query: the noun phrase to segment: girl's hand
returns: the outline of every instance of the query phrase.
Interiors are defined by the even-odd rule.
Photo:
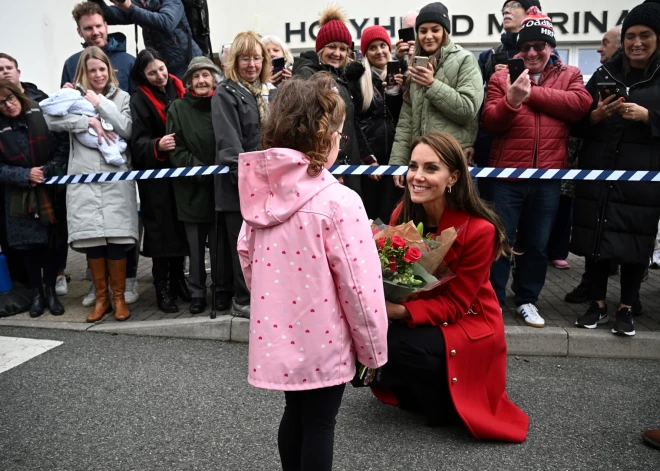
[[[410,314],[406,308],[402,305],[393,303],[389,301],[386,301],[386,309],[389,321],[390,320],[398,321],[402,320],[406,320],[410,318]]]
[[[100,96],[96,94],[93,90],[88,90],[87,93],[84,98],[89,102],[95,107],[99,106],[100,100]]]
[[[175,138],[175,134],[174,133],[163,136],[159,141],[158,144],[158,150],[161,151],[166,152],[174,150],[176,146]]]
[[[35,185],[43,183],[44,179],[43,171],[43,167],[33,167],[35,168],[31,168],[29,175],[29,182]]]
[[[428,67],[412,67],[409,69],[411,74],[411,80],[421,86],[429,87],[435,82],[434,75],[434,71],[433,67],[429,62]]]

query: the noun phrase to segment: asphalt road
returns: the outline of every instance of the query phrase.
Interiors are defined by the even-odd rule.
[[[0,336],[39,338],[64,341],[62,345],[0,374],[0,470],[141,470],[279,470],[276,433],[283,408],[283,394],[249,387],[246,380],[247,345],[207,341],[150,338],[47,330],[0,328]],[[529,357],[518,359],[509,358],[508,395],[531,416],[529,439],[521,445],[474,441],[463,427],[428,428],[419,417],[379,403],[366,390],[347,387],[336,430],[335,470],[660,470],[660,451],[643,446],[639,435],[645,428],[660,427],[660,363],[651,361]]]

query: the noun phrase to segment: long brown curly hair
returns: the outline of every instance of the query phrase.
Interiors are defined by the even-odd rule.
[[[287,81],[279,87],[274,101],[270,104],[268,118],[262,130],[261,145],[263,149],[278,147],[294,149],[306,155],[308,159],[308,175],[313,176],[319,175],[327,161],[327,157],[333,145],[332,133],[341,131],[345,117],[345,104],[336,89],[336,83],[328,72],[320,72],[305,80],[294,78]]]

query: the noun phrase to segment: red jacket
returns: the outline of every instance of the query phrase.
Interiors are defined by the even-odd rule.
[[[498,300],[489,280],[495,240],[495,227],[486,220],[446,208],[439,225],[438,233],[449,227],[461,228],[455,242],[446,256],[445,261],[456,277],[437,289],[422,294],[419,299],[404,304],[411,316],[410,325],[434,325],[442,329],[445,338],[448,382],[452,399],[457,412],[472,435],[477,439],[498,440],[522,443],[528,434],[529,417],[508,399],[505,389],[506,381],[506,345],[503,320]],[[390,392],[382,388],[373,388],[374,394],[386,403],[397,404]],[[399,208],[393,213],[393,221],[398,216]]]
[[[567,146],[571,123],[579,121],[590,109],[593,99],[584,86],[583,78],[578,68],[564,65],[559,61],[547,66],[538,84],[532,79],[532,90],[529,99],[518,108],[512,108],[506,100],[508,71],[506,69],[495,73],[490,79],[481,121],[484,128],[495,137],[491,150],[488,166],[494,167],[519,168],[563,169],[567,167]]]

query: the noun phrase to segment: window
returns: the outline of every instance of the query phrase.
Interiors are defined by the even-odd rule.
[[[563,64],[568,65],[569,65],[570,56],[569,49],[565,48],[557,48],[556,51],[558,54]]]
[[[596,51],[597,47],[579,47],[578,50],[578,66],[582,73],[586,82],[590,78],[593,73],[600,67],[600,54]]]

